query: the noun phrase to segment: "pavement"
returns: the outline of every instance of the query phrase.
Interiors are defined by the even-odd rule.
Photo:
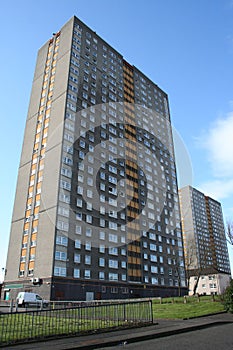
[[[38,350],[36,349],[45,350],[54,349],[58,350],[81,349],[87,349],[89,350],[119,345],[120,346],[124,346],[127,344],[152,339],[170,336],[206,328],[213,326],[233,323],[233,314],[224,313],[217,314],[203,317],[184,320],[163,320],[157,319],[153,325],[138,328],[124,329],[115,331],[98,333],[82,336],[64,337],[61,339],[55,339],[37,342],[26,343],[19,345],[11,345],[0,349],[15,350]]]

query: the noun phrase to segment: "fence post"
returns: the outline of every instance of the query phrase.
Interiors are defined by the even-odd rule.
[[[13,311],[13,299],[11,299],[10,302],[9,312],[12,313]]]
[[[16,312],[18,312],[18,300],[16,300],[15,309]]]
[[[154,323],[153,316],[153,304],[152,300],[149,300],[149,303],[151,315],[151,323],[153,324]]]

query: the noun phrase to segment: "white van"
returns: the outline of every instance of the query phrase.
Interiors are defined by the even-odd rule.
[[[41,296],[35,293],[29,292],[19,292],[17,296],[16,303],[17,301],[18,306],[26,307],[30,305],[47,307],[49,303],[49,301],[48,300],[44,300]]]

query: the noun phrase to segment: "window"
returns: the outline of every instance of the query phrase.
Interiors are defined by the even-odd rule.
[[[79,151],[79,157],[80,159],[84,159],[85,155],[83,151]]]
[[[158,273],[158,269],[157,266],[151,266],[151,273]]]
[[[76,202],[77,207],[81,207],[82,209],[82,199],[78,198],[77,199],[77,204]]]
[[[99,265],[100,267],[104,267],[105,265],[105,259],[103,258],[99,258]]]
[[[65,222],[59,220],[57,223],[57,229],[61,230],[66,231],[68,232],[69,228],[69,223]]]
[[[117,230],[117,223],[116,223],[109,221],[109,229]]]
[[[75,252],[74,257],[74,262],[76,263],[80,263],[81,259],[81,258],[80,254],[76,254]]]
[[[80,249],[81,247],[81,240],[76,239],[75,242],[75,248]]]
[[[111,293],[116,294],[118,293],[118,287],[111,287]]]
[[[90,279],[91,275],[91,274],[90,270],[84,270],[84,278],[86,279]]]
[[[92,229],[90,228],[86,228],[86,236],[91,237],[92,235]]]
[[[86,144],[85,145],[85,141],[81,140],[80,141],[80,146],[83,148],[85,148]]]
[[[160,267],[160,274],[164,274],[164,267]]]
[[[71,158],[67,157],[63,157],[63,163],[71,166],[73,165],[73,160]]]
[[[100,219],[100,225],[101,227],[105,227],[105,220],[101,218]]]
[[[100,214],[103,214],[104,216],[105,212],[105,206],[100,206]]]
[[[108,190],[109,193],[114,194],[114,196],[117,196],[117,189],[112,187],[109,187]]]
[[[158,284],[158,278],[156,277],[152,277],[151,279],[151,283],[154,284]]]
[[[59,206],[58,209],[58,214],[66,217],[69,217],[69,209],[61,206]]]
[[[151,243],[150,246],[150,250],[152,251],[156,251],[157,250],[156,245]]]
[[[93,191],[91,190],[87,190],[87,197],[92,198],[93,196]]]
[[[112,242],[117,243],[118,241],[118,236],[114,234],[109,234],[109,242]]]
[[[215,275],[211,275],[207,278],[210,280],[214,280],[215,279]]]
[[[109,273],[109,280],[114,281],[118,281],[118,274],[116,273]]]
[[[56,244],[61,245],[68,246],[68,238],[63,236],[57,236],[56,239]]]
[[[91,242],[86,242],[85,245],[85,250],[86,250],[90,251],[91,249]]]
[[[89,255],[85,255],[85,264],[90,265],[91,263],[91,256]]]
[[[149,232],[149,238],[152,240],[156,240],[156,236],[155,233]]]
[[[171,265],[172,263],[172,259],[170,258],[168,258],[168,264]]]
[[[126,268],[126,262],[124,261],[121,262],[121,267],[124,268]]]
[[[103,272],[99,272],[99,278],[100,280],[104,280],[105,278],[105,273]]]
[[[56,251],[55,254],[55,260],[57,260],[66,261],[67,259],[67,254],[66,252]]]
[[[54,270],[54,275],[56,276],[60,276],[65,277],[66,275],[66,268],[60,267],[56,267],[55,265]]]
[[[35,247],[37,245],[37,241],[36,240],[32,240],[30,245],[31,247]]]
[[[116,268],[117,270],[118,266],[118,262],[119,261],[110,259],[109,262],[109,267],[112,268]]]
[[[157,256],[155,255],[150,255],[150,258],[151,262],[157,262]]]
[[[105,180],[105,173],[101,171],[100,174],[100,178],[104,180]]]
[[[74,278],[80,278],[80,270],[78,269],[74,269]]]
[[[81,221],[82,219],[82,213],[76,213],[76,220]]]
[[[92,223],[92,216],[90,215],[86,215],[86,222],[88,223]]]
[[[76,234],[81,234],[82,233],[82,229],[81,226],[77,225],[76,224],[75,231]]]
[[[66,168],[61,168],[61,174],[64,176],[71,178],[72,176],[72,171],[70,169]]]
[[[118,248],[116,247],[109,247],[109,254],[112,255],[116,255],[117,257],[118,253]]]
[[[101,253],[105,253],[105,246],[104,245],[100,245],[99,248],[99,252]]]

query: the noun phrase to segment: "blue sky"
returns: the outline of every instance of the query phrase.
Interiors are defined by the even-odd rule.
[[[0,195],[0,270],[5,264],[18,168],[29,99],[38,48],[75,14],[121,53],[128,61],[137,67],[169,94],[172,123],[182,139],[190,156],[193,176],[189,183],[222,203],[225,219],[233,217],[233,66],[233,0],[118,0],[114,2],[107,0],[31,1],[27,0],[19,1],[2,2],[1,7],[0,35],[1,49],[0,59],[1,75],[1,105],[0,154],[1,168]],[[233,248],[229,247],[232,269],[233,271]],[[179,173],[185,170],[186,164],[181,162]],[[186,184],[188,180],[184,179],[181,184]]]

